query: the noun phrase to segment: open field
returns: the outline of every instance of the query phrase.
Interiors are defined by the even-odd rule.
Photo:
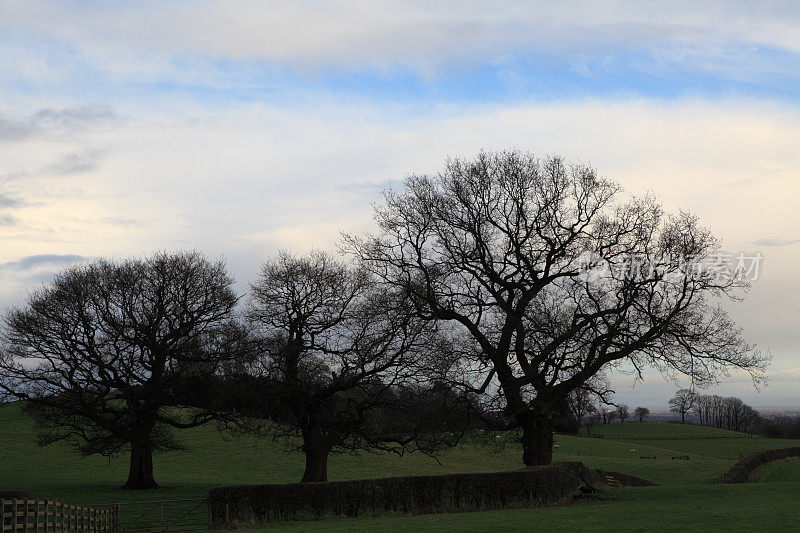
[[[800,512],[794,504],[800,497],[800,460],[785,461],[764,467],[761,483],[736,486],[713,485],[736,460],[739,454],[774,448],[800,445],[798,440],[751,438],[697,438],[705,432],[716,433],[722,430],[675,424],[626,423],[602,428],[611,431],[640,431],[642,436],[690,430],[697,433],[693,438],[616,440],[610,435],[601,439],[558,435],[555,460],[580,461],[592,467],[624,472],[652,480],[664,486],[610,490],[594,501],[576,506],[445,515],[368,517],[354,520],[333,519],[301,524],[302,528],[371,530],[376,528],[457,530],[512,529],[533,523],[549,529],[595,529],[612,523],[622,529],[641,529],[649,524],[694,525],[699,519],[713,529],[715,524],[747,523],[785,529],[788,520],[800,521]],[[284,451],[268,440],[222,435],[212,426],[180,432],[188,450],[155,455],[155,476],[163,488],[144,492],[119,490],[127,475],[127,456],[112,458],[94,457],[82,458],[64,444],[41,448],[35,445],[35,427],[20,413],[18,405],[12,404],[0,408],[0,484],[3,488],[28,489],[36,496],[83,504],[203,497],[213,485],[292,482],[299,480],[304,467],[301,453]],[[521,450],[517,444],[510,444],[500,451],[472,442],[442,455],[439,462],[419,454],[403,456],[372,454],[331,456],[328,476],[333,480],[421,474],[509,470],[521,467]],[[292,530],[300,525],[286,524],[278,527]],[[688,454],[689,460],[671,458]],[[656,460],[639,458],[654,455]]]

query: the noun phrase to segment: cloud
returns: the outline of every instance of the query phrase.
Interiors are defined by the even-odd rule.
[[[0,141],[15,141],[23,139],[32,134],[37,129],[30,123],[11,120],[0,117]]]
[[[26,204],[21,200],[2,193],[0,193],[0,208],[11,208],[20,207]]]
[[[65,129],[73,129],[85,127],[87,125],[110,121],[117,117],[112,109],[106,106],[100,105],[84,105],[84,106],[60,109],[46,108],[41,109],[34,113],[29,121],[40,127],[53,126]]]
[[[55,162],[44,169],[44,172],[63,176],[90,172],[96,169],[104,156],[104,152],[100,150],[85,149],[75,152],[64,154]]]
[[[18,219],[10,215],[4,214],[0,214],[0,227],[7,226],[13,226],[18,224]]]
[[[37,135],[54,134],[65,134],[74,135],[101,124],[116,120],[117,116],[109,106],[88,104],[82,106],[57,109],[53,108],[42,108],[30,114],[27,118],[17,119],[4,118],[0,115],[0,141],[21,141]]]
[[[33,37],[79,54],[80,59],[111,76],[134,77],[151,72],[165,73],[170,69],[187,69],[202,64],[205,71],[226,61],[263,62],[292,69],[329,69],[355,71],[366,68],[391,73],[397,69],[408,69],[428,75],[449,66],[504,61],[514,57],[558,55],[580,67],[588,57],[605,58],[624,48],[646,51],[649,60],[639,66],[650,69],[683,65],[693,70],[722,71],[733,77],[766,66],[775,71],[787,70],[791,60],[764,61],[765,51],[774,50],[791,55],[800,53],[796,32],[800,15],[790,2],[761,3],[756,6],[748,2],[688,2],[653,3],[624,1],[537,3],[511,1],[488,4],[455,2],[261,2],[250,0],[168,4],[153,1],[113,4],[97,10],[78,2],[47,3],[30,0],[3,7],[8,38],[15,43]],[[44,59],[41,70],[56,69]],[[602,64],[592,60],[592,70]]]
[[[27,272],[43,268],[59,267],[78,262],[85,261],[87,257],[75,254],[67,254],[63,255],[53,254],[39,254],[24,257],[12,262],[0,263],[0,270],[6,271]]]
[[[788,239],[760,239],[752,242],[753,244],[759,246],[774,247],[778,247],[791,245],[800,243],[800,239],[786,240]]]

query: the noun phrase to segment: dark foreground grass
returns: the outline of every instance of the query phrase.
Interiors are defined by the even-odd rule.
[[[329,518],[318,521],[275,524],[274,529],[278,531],[425,531],[448,532],[517,531],[774,531],[793,531],[800,527],[800,483],[771,483],[766,484],[662,486],[618,489],[607,491],[595,500],[578,505],[528,509],[412,516],[386,516],[351,519]]]

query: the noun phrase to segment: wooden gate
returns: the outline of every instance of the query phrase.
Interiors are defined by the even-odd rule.
[[[163,532],[196,531],[207,530],[209,526],[209,512],[206,498],[195,498],[193,499],[183,499],[116,503],[111,505],[116,521],[116,533],[140,533]]]

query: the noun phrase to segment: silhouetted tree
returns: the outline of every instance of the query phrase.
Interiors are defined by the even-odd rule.
[[[625,404],[620,404],[617,410],[617,415],[620,419],[621,423],[625,423],[623,422],[628,418],[629,414],[629,407]]]
[[[594,412],[593,396],[589,390],[583,388],[579,388],[570,392],[567,398],[568,404],[573,416],[578,423],[579,428],[583,420]]]
[[[388,404],[398,412],[415,403],[416,397],[427,397],[431,409],[437,389],[421,388],[408,397],[421,365],[434,340],[431,329],[408,310],[405,295],[376,284],[365,270],[338,262],[328,254],[316,252],[301,258],[282,251],[277,258],[264,263],[259,279],[252,287],[252,296],[247,315],[260,341],[260,347],[248,370],[251,375],[260,376],[265,387],[261,394],[266,412],[279,410],[278,422],[260,427],[274,437],[289,443],[301,437],[306,460],[302,482],[327,481],[327,457],[332,450],[394,449],[398,446],[418,445],[428,451],[439,444],[432,439],[414,439],[415,435],[386,433],[387,424],[375,423]],[[420,422],[426,418],[426,410],[417,412]]]
[[[112,456],[130,447],[130,467],[125,489],[157,488],[153,473],[152,451],[181,448],[171,429],[193,427],[207,422],[218,414],[209,409],[174,410],[207,385],[208,379],[231,354],[227,340],[233,326],[229,321],[238,298],[230,288],[233,282],[222,262],[211,263],[196,252],[158,253],[146,259],[121,261],[100,260],[66,269],[53,282],[30,295],[26,307],[12,310],[5,319],[0,386],[6,394],[25,401],[24,407],[41,425],[40,445],[67,440],[85,455],[98,454]]]
[[[620,187],[584,165],[569,165],[556,156],[540,159],[520,152],[482,153],[472,160],[451,159],[437,177],[410,176],[401,191],[387,191],[384,204],[375,208],[379,234],[364,237],[346,236],[345,250],[356,255],[384,285],[408,296],[418,317],[446,325],[471,341],[450,376],[462,376],[462,385],[478,393],[495,395],[505,406],[507,426],[521,427],[524,465],[548,464],[552,455],[553,414],[557,404],[607,366],[625,361],[637,368],[647,365],[690,375],[695,382],[709,383],[728,367],[742,368],[758,379],[768,359],[743,342],[738,328],[715,302],[717,295],[735,295],[742,284],[688,268],[686,258],[706,258],[717,250],[717,241],[688,214],[666,217],[651,197],[618,202]]]
[[[635,416],[637,416],[639,420],[640,423],[644,421],[642,420],[649,415],[650,411],[648,408],[644,407],[637,407],[634,411]]]
[[[696,400],[696,395],[692,390],[686,389],[680,389],[673,398],[669,400],[669,405],[670,411],[680,414],[681,418],[681,423],[685,423],[685,415],[694,407]]]
[[[613,394],[608,379],[603,374],[598,374],[589,379],[585,385],[575,389],[570,392],[567,397],[567,402],[573,417],[577,420],[579,428],[584,419],[597,412],[597,408],[594,403],[595,398],[606,400]]]
[[[593,412],[587,416],[586,421],[587,433],[590,433],[593,426],[599,425],[604,422],[601,414],[596,405]]]

